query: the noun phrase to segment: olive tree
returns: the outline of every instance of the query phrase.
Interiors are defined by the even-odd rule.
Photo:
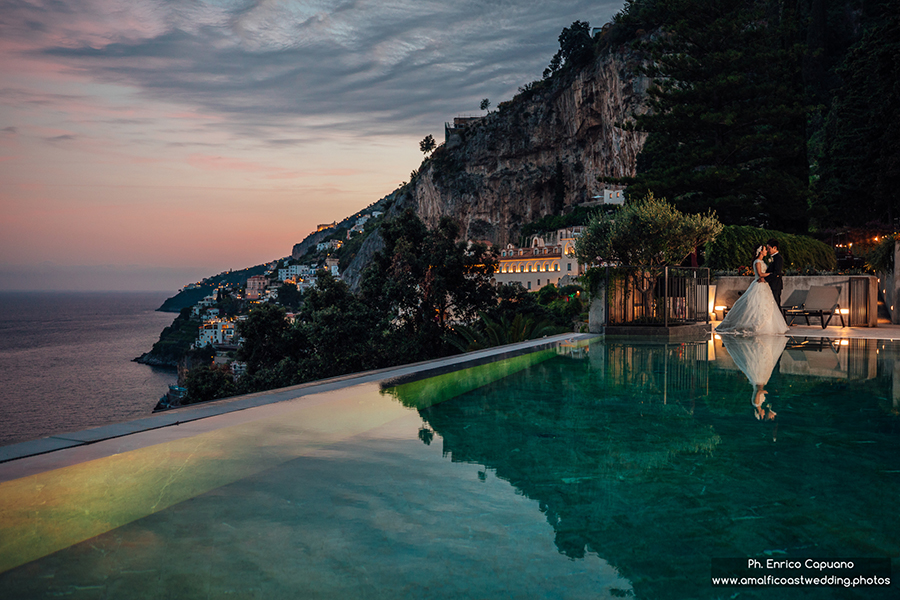
[[[580,262],[585,265],[604,263],[621,265],[653,267],[678,265],[698,247],[714,239],[721,231],[723,227],[713,211],[703,214],[686,214],[679,211],[664,199],[657,199],[650,193],[642,199],[628,203],[613,213],[598,213],[589,222],[583,234],[576,242],[575,253]]]
[[[626,204],[612,214],[597,213],[589,222],[582,236],[576,240],[575,253],[580,263],[587,265],[605,264],[640,267],[636,270],[628,270],[626,276],[632,279],[635,289],[641,293],[644,315],[651,315],[651,304],[650,292],[658,274],[658,269],[665,266],[677,266],[695,249],[714,239],[721,231],[723,227],[712,210],[705,214],[686,214],[679,211],[663,199],[657,199],[650,193],[643,198]]]

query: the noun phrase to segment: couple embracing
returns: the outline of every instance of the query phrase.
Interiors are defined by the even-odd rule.
[[[743,295],[739,298],[716,329],[717,333],[727,333],[741,335],[781,335],[789,330],[780,309],[782,285],[783,257],[778,253],[778,240],[770,239],[766,244],[757,248],[753,264],[754,280]],[[770,256],[770,263],[768,267],[763,259]]]

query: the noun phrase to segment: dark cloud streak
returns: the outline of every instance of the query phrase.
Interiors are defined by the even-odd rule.
[[[387,4],[352,0],[331,8],[324,2],[245,3],[226,12],[214,6],[136,2],[149,14],[160,15],[156,29],[149,27],[144,36],[110,34],[108,43],[98,44],[96,35],[81,43],[74,41],[42,47],[37,52],[103,82],[133,85],[149,98],[187,104],[201,111],[227,116],[229,126],[262,131],[286,121],[298,120],[306,126],[335,128],[364,133],[415,133],[442,123],[456,114],[476,112],[481,98],[490,97],[494,104],[511,97],[518,87],[538,78],[556,49],[559,31],[576,19],[589,20],[596,26],[609,19],[623,3],[577,1],[555,4],[531,0],[488,2],[465,0],[451,4],[399,0]],[[51,31],[60,24],[60,15],[90,12],[88,0],[56,1],[57,11],[22,10],[32,31]],[[272,144],[292,136],[273,135]]]

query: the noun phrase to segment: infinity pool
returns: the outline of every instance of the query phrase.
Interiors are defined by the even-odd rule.
[[[711,564],[717,559],[896,559],[900,554],[900,367],[900,342],[730,338],[690,344],[649,344],[627,339],[563,343],[426,378],[385,374],[385,379],[0,464],[0,585],[4,598],[499,598],[897,598],[897,586],[711,586]]]

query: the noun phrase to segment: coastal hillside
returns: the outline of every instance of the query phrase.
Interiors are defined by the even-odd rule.
[[[484,117],[460,119],[448,124],[445,141],[411,175],[410,181],[378,202],[388,219],[411,207],[427,226],[435,228],[442,217],[449,217],[460,226],[461,238],[502,246],[519,243],[523,227],[545,216],[562,214],[593,200],[604,188],[603,178],[618,178],[634,175],[637,158],[647,135],[621,128],[622,121],[645,110],[649,80],[637,73],[641,58],[627,45],[594,56],[584,65],[562,71],[559,75],[523,86],[512,100],[501,103]],[[363,270],[382,243],[377,230],[369,235],[341,277],[355,290]]]
[[[157,311],[178,313],[183,309],[194,305],[204,298],[215,293],[222,288],[228,288],[244,284],[249,277],[264,274],[269,269],[269,265],[258,265],[244,269],[227,271],[204,279],[198,282],[184,287],[174,296],[167,298]]]

